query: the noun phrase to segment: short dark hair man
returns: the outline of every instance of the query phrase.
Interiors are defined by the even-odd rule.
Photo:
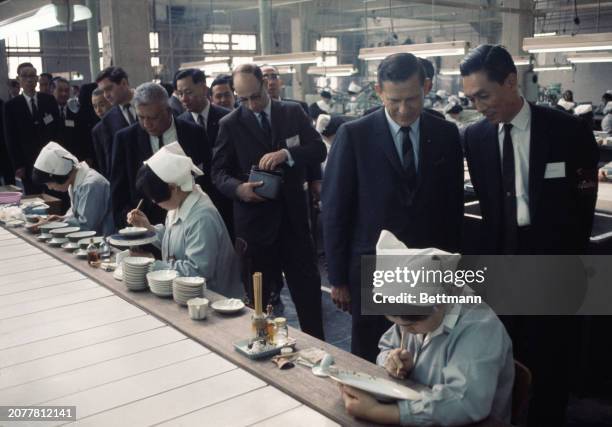
[[[42,92],[36,92],[38,77],[37,71],[33,64],[28,62],[19,64],[17,70],[19,83],[23,89],[23,93],[10,99],[5,105],[4,111],[5,117],[4,123],[5,127],[7,149],[13,165],[16,177],[20,178],[24,185],[26,195],[44,191],[43,188],[34,184],[31,179],[33,165],[41,149],[49,142],[55,139],[57,135],[59,119],[59,113],[57,103],[53,96]]]
[[[53,75],[49,73],[40,73],[39,78],[39,92],[45,93],[48,94],[53,95],[54,88],[53,79]]]
[[[211,94],[211,103],[227,109],[232,110],[235,108],[236,101],[232,79],[230,75],[218,75],[213,81],[210,88]]]
[[[423,112],[425,74],[417,58],[413,54],[402,53],[388,56],[379,64],[376,90],[385,107],[359,119],[346,123],[339,128],[329,154],[323,185],[323,224],[325,249],[333,300],[341,309],[352,311],[352,352],[373,362],[378,354],[378,340],[389,325],[382,316],[361,316],[361,256],[374,254],[377,240],[383,229],[391,231],[410,248],[436,247],[455,252],[459,248],[463,210],[463,162],[458,130],[455,125]]]
[[[234,201],[235,237],[245,240],[248,246],[247,255],[252,261],[253,271],[261,271],[263,275],[263,298],[266,306],[274,279],[283,271],[296,308],[302,331],[323,339],[321,299],[321,281],[309,232],[306,202],[303,185],[306,166],[320,164],[325,158],[325,146],[310,120],[298,104],[272,100],[265,89],[262,71],[256,64],[243,64],[234,69],[233,80],[241,105],[221,120],[213,162],[213,180],[218,189]],[[270,172],[282,173],[283,179],[277,198],[271,200],[263,198],[254,191],[262,182],[248,182],[246,178],[253,165]]]
[[[468,53],[460,65],[465,94],[484,118],[466,129],[464,136],[466,155],[471,179],[479,201],[482,218],[482,232],[476,246],[481,254],[585,254],[592,227],[597,188],[598,148],[592,133],[580,120],[558,110],[530,104],[520,95],[516,67],[509,52],[499,45],[481,45]],[[529,426],[563,425],[568,395],[568,376],[560,375],[571,363],[568,358],[566,339],[575,322],[561,316],[516,316],[503,319],[514,342],[515,357],[533,370],[534,396],[529,412]]]
[[[99,161],[98,164],[101,174],[110,180],[112,167],[113,145],[114,136],[120,130],[137,122],[135,108],[132,104],[133,91],[130,87],[127,73],[120,67],[112,66],[106,68],[100,72],[96,78],[96,82],[99,89],[103,91],[105,97],[113,106],[109,111],[101,120],[101,131],[93,135],[94,147],[98,145],[97,152],[102,151],[106,159],[104,162]]]

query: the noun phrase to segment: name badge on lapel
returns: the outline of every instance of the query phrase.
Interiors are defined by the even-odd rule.
[[[74,128],[75,127],[75,123],[74,120],[70,120],[66,119],[65,122],[65,126],[68,127]]]
[[[47,113],[43,118],[43,121],[45,125],[47,125],[52,122],[53,122],[53,116]]]
[[[296,135],[292,137],[286,139],[286,144],[288,148],[292,148],[300,145],[300,140],[299,135]]]
[[[545,179],[562,178],[566,177],[565,162],[554,162],[552,163],[547,163],[544,177]]]

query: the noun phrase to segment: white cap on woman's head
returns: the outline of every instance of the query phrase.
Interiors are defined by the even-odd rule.
[[[148,165],[155,174],[163,181],[169,184],[175,184],[182,190],[187,192],[192,190],[195,182],[192,173],[199,177],[204,173],[193,164],[192,160],[186,155],[178,142],[173,143],[163,146],[160,150],[143,163]]]
[[[50,142],[43,147],[34,164],[34,168],[51,175],[65,176],[79,163],[78,159],[61,145],[55,142]]]

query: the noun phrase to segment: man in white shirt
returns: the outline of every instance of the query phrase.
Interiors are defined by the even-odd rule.
[[[597,189],[598,148],[592,133],[582,121],[558,110],[529,104],[519,93],[516,68],[510,55],[502,46],[482,45],[466,55],[460,66],[465,94],[485,118],[467,128],[464,135],[466,156],[472,182],[480,205],[482,217],[481,233],[475,245],[480,254],[578,254],[586,253],[592,226]],[[504,316],[503,320],[512,338],[516,358],[530,368],[533,374],[534,391],[529,412],[529,426],[559,426],[564,424],[569,386],[567,375],[559,374],[572,365],[567,348],[567,337],[576,334],[577,320],[562,316]]]

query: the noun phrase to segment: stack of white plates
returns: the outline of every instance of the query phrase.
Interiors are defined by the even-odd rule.
[[[149,272],[146,276],[151,292],[158,296],[163,297],[169,297],[173,295],[173,280],[177,277],[178,273],[174,270],[159,270],[157,271]]]
[[[201,277],[178,277],[173,280],[173,295],[174,301],[181,305],[187,306],[187,300],[202,296],[203,289],[205,288],[205,279]]]
[[[128,257],[123,260],[123,265],[122,269],[123,273],[123,280],[129,290],[136,291],[147,289],[146,277],[150,264],[154,262],[154,259],[145,257]]]

